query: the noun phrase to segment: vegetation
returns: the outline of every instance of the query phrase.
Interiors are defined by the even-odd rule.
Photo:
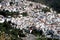
[[[40,37],[42,38],[38,38],[35,40],[60,40],[58,39],[46,38]]]
[[[4,0],[0,0],[0,4],[2,1]]]
[[[0,15],[3,15],[5,17],[9,16],[18,15],[20,13],[18,12],[10,12],[7,10],[5,10],[1,11],[0,9]]]
[[[46,38],[38,38],[35,40],[46,40]]]
[[[22,14],[21,12],[21,15],[26,16],[28,16],[27,12],[23,12]]]
[[[42,30],[38,30],[34,29],[32,32],[32,34],[36,36],[40,36],[45,37],[43,34],[43,31]]]
[[[38,2],[44,4],[53,8],[53,10],[56,10],[59,14],[60,12],[60,0],[30,0],[28,1]]]
[[[9,37],[9,40],[22,40],[20,37],[25,37],[25,36],[21,30],[19,29],[13,28],[9,23],[5,21],[2,25],[0,22],[0,36],[1,40],[7,39],[8,40]],[[19,35],[19,38],[18,36]],[[20,35],[21,35],[22,36],[20,36]]]
[[[44,11],[46,14],[46,12],[50,12],[50,9],[46,8],[43,8],[42,11]]]
[[[11,7],[14,3],[12,2],[10,2]]]
[[[46,0],[46,4],[51,7],[54,9],[52,10],[57,10],[55,11],[60,12],[60,2],[59,4],[60,0]]]

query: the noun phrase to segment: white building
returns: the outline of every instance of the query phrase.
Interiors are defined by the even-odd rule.
[[[0,23],[4,23],[5,19],[1,14],[0,17]]]

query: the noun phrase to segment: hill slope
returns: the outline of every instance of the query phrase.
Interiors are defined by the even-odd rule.
[[[60,0],[28,0],[30,1],[42,3],[47,5],[51,7],[55,10],[60,13]]]

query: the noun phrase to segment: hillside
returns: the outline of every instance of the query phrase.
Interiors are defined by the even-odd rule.
[[[30,1],[42,3],[47,5],[53,8],[53,10],[55,10],[60,13],[60,2],[59,4],[60,0],[28,0]]]

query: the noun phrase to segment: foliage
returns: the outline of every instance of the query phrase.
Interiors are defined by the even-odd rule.
[[[40,38],[35,39],[38,40],[60,40],[58,39],[48,38],[44,38],[42,37]]]
[[[46,38],[38,38],[35,40],[46,40]]]
[[[30,0],[28,1],[38,2],[46,5],[53,8],[53,10],[55,10],[60,13],[60,0]]]
[[[21,15],[26,16],[28,16],[27,12],[23,12],[22,14],[21,12]]]
[[[0,0],[0,4],[2,1],[4,0]]]
[[[0,22],[0,30],[1,32],[0,35],[3,35],[1,33],[4,32],[5,34],[4,35],[8,34],[8,38],[9,36],[11,40],[14,40],[20,39],[22,38],[19,38],[23,36],[24,37],[23,35],[24,35],[23,32],[20,32],[21,33],[22,36],[21,36],[18,37],[18,35],[21,35],[19,34],[17,33],[19,33],[20,29],[13,28],[9,23],[5,21],[2,25]]]
[[[60,0],[46,0],[46,4],[51,7],[54,9],[52,10],[57,10],[55,11],[60,12]]]
[[[10,2],[11,7],[14,3],[12,2]]]
[[[18,15],[20,13],[18,12],[9,12],[8,10],[4,10],[4,8],[2,12],[0,9],[0,15],[3,15],[5,17],[9,16]]]
[[[43,31],[42,30],[38,30],[34,29],[32,32],[32,34],[34,34],[36,36],[44,36],[43,33]]]
[[[46,14],[46,12],[50,12],[50,9],[46,8],[43,8],[42,11],[44,11]]]

